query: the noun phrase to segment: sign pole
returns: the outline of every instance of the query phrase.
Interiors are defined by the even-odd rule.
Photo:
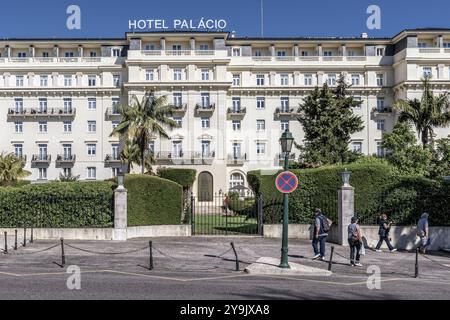
[[[290,267],[288,261],[288,234],[289,212],[289,194],[285,192],[284,197],[283,219],[282,242],[282,253],[281,257],[280,268],[289,269]],[[284,170],[287,172],[289,169],[289,153],[286,152],[285,155],[284,166]]]

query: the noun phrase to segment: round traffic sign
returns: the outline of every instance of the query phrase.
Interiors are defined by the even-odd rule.
[[[278,190],[279,191],[284,194],[289,194],[295,191],[298,187],[299,182],[297,176],[291,172],[288,171],[280,173],[276,179],[276,186]]]

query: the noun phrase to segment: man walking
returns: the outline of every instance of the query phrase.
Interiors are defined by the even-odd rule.
[[[358,224],[358,220],[355,216],[351,219],[351,223],[348,227],[348,240],[350,248],[350,262],[351,266],[363,267],[362,266],[360,262],[360,255],[362,244],[362,239],[361,234],[360,227]]]
[[[314,254],[313,260],[320,259],[318,260],[324,261],[326,246],[326,241],[328,236],[328,232],[332,223],[322,212],[318,207],[315,212],[314,226],[314,230],[312,243]]]
[[[390,242],[389,235],[390,230],[392,225],[392,223],[388,221],[388,218],[386,214],[382,214],[381,217],[379,225],[379,241],[376,247],[376,252],[382,252],[381,247],[384,241],[385,242],[391,252],[394,252],[398,250],[394,248]]]
[[[429,239],[429,225],[428,220],[429,216],[428,213],[423,213],[420,220],[418,222],[418,230],[417,234],[420,238],[420,246],[419,246],[421,253],[425,254],[426,253],[426,249],[428,245]]]

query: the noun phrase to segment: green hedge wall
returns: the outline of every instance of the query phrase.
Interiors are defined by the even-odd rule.
[[[180,185],[184,188],[191,188],[194,182],[195,182],[197,171],[194,169],[180,169],[166,168],[162,168],[158,170],[158,176],[164,179],[172,181]]]
[[[183,190],[182,186],[174,182],[157,177],[145,175],[127,175],[125,178],[125,186],[128,191],[128,222],[129,226],[160,225],[177,225],[181,223],[181,219],[183,199]]]
[[[106,182],[75,182],[73,183],[52,183],[37,185],[28,185],[18,188],[0,188],[0,227],[7,228],[25,227],[44,228],[56,228],[109,227],[113,227],[113,184]]]

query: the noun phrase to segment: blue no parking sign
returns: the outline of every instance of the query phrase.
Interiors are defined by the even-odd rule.
[[[295,191],[298,187],[299,182],[297,176],[291,172],[287,171],[282,173],[276,178],[276,186],[278,190],[279,191],[284,194],[289,194]]]

